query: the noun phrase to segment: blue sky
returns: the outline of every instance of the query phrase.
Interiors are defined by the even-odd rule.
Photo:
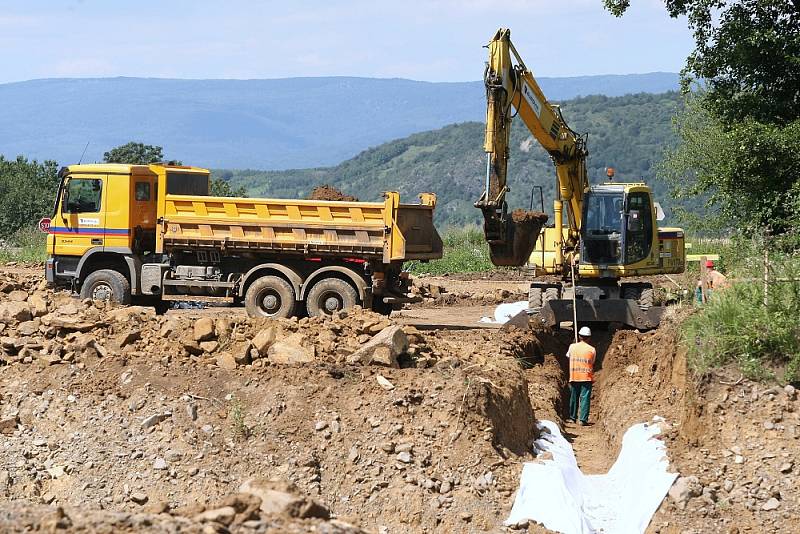
[[[679,71],[693,44],[684,19],[674,20],[667,17],[662,0],[636,0],[626,16],[617,20],[602,9],[602,0],[400,0],[392,1],[340,0],[317,1],[167,0],[0,0],[0,83],[38,78],[129,76],[186,78],[271,78],[338,75],[377,77],[398,77],[432,81],[480,80],[486,53],[482,48],[499,26],[511,27],[513,40],[529,67],[539,76],[563,76]]]

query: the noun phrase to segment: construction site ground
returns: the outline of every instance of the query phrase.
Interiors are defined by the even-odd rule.
[[[478,321],[500,303],[526,299],[527,287],[523,274],[419,278],[415,289],[425,301],[387,318],[360,309],[326,319],[256,320],[233,308],[175,309],[160,317],[147,308],[93,305],[44,287],[41,266],[0,266],[0,532],[490,532],[513,531],[548,532],[536,523],[503,526],[514,499],[523,463],[536,460],[531,447],[538,418],[556,421],[571,442],[583,473],[603,473],[615,462],[624,430],[637,423],[664,416],[670,468],[681,476],[647,527],[650,533],[794,532],[800,520],[800,491],[796,483],[800,448],[800,402],[792,387],[750,382],[733,369],[722,369],[701,380],[690,375],[678,339],[681,319],[692,310],[673,306],[659,330],[648,332],[622,329],[597,332],[598,364],[589,427],[565,422],[568,395],[564,354],[573,334],[569,331],[501,329]]]

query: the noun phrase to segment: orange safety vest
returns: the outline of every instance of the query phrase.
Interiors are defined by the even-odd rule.
[[[595,348],[585,342],[581,342],[571,344],[568,351],[570,366],[570,371],[569,382],[593,382],[594,378],[593,371],[596,354]]]

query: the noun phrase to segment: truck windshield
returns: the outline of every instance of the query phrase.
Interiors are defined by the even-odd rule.
[[[589,192],[586,197],[582,236],[582,249],[581,258],[583,263],[604,264],[617,264],[621,262],[621,244],[623,225],[623,191],[616,192]]]

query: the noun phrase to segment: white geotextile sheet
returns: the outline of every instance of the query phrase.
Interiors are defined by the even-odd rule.
[[[519,301],[519,302],[499,304],[494,313],[494,318],[483,317],[478,321],[482,323],[503,324],[522,311],[527,310],[529,306],[528,301]]]
[[[526,463],[523,468],[519,490],[506,524],[512,525],[527,519],[537,521],[552,530],[566,534],[642,534],[677,476],[666,471],[669,466],[664,443],[656,437],[660,432],[659,424],[663,419],[654,419],[654,422],[634,425],[625,432],[619,457],[606,475],[584,475],[578,467],[572,447],[561,434],[557,425],[550,421],[540,421],[541,436],[536,442],[537,453],[549,452],[553,458],[539,462]]]

